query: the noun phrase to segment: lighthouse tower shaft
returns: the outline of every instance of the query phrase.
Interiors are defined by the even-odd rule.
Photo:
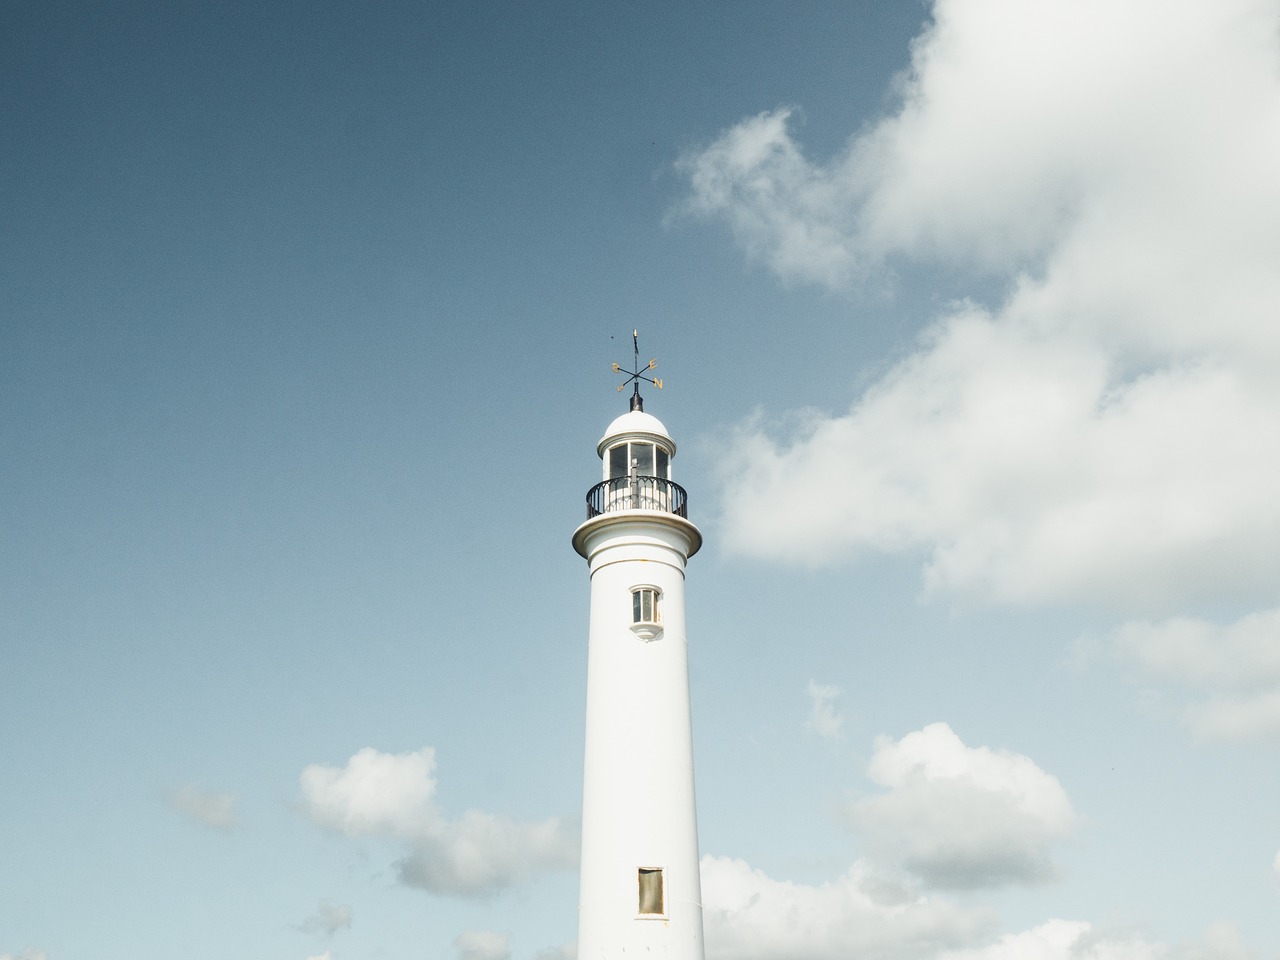
[[[574,534],[574,547],[588,560],[591,582],[578,957],[582,960],[610,960],[641,956],[688,960],[703,960],[702,916],[695,805],[684,592],[686,560],[701,546],[701,534],[685,516],[684,490],[669,480],[669,462],[676,448],[657,419],[635,410],[615,421],[600,444],[607,479],[589,494],[589,518]]]

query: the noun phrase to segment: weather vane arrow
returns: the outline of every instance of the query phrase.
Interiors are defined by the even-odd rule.
[[[615,362],[611,366],[612,372],[625,374],[627,379],[617,387],[618,392],[622,392],[627,385],[634,384],[634,390],[631,400],[631,410],[636,411],[643,411],[643,401],[639,391],[639,382],[643,381],[651,383],[658,389],[662,389],[663,385],[662,379],[648,376],[645,372],[655,370],[657,361],[654,357],[642,368],[639,363],[638,336],[638,330],[633,330],[633,370],[624,370],[619,363]]]

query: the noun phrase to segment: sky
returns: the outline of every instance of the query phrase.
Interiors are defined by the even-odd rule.
[[[600,471],[594,444],[624,405],[609,364],[629,361],[633,328],[665,384],[645,399],[679,444],[673,467],[707,543],[687,569],[688,635],[708,960],[1277,960],[1280,956],[1280,532],[1280,4],[1272,0],[977,0],[767,3],[76,3],[6,4],[0,60],[0,959],[570,960],[574,955],[589,579],[569,540]]]

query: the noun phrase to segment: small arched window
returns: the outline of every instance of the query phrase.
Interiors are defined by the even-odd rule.
[[[632,616],[631,629],[644,640],[655,639],[662,631],[662,622],[661,609],[662,593],[657,587],[645,585],[632,588]]]
[[[660,623],[660,593],[653,587],[642,587],[633,591],[633,623],[639,624],[646,623],[653,624]]]

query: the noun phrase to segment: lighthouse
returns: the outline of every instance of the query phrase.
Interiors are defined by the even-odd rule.
[[[573,548],[587,560],[591,582],[578,947],[578,960],[657,960],[704,960],[703,932],[695,805],[684,588],[686,562],[702,545],[701,533],[688,519],[686,491],[671,478],[676,445],[659,419],[643,411],[640,381],[662,386],[646,374],[655,364],[639,367],[638,338],[634,332],[635,364],[631,371],[613,368],[628,377],[619,390],[634,382],[629,411],[612,421],[597,446],[604,478],[587,492],[587,519],[573,532]]]

